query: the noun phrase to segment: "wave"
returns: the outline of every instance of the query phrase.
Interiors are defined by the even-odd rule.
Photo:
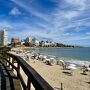
[[[86,60],[81,61],[83,60],[73,59],[69,59],[62,57],[58,59],[61,59],[68,63],[72,63],[75,64],[79,66],[84,66],[84,65],[88,67],[90,65],[90,61],[84,61]]]
[[[58,55],[58,57],[54,55],[49,55],[47,54],[51,54],[47,52],[46,54],[45,51],[41,52],[37,50],[34,50],[34,52],[39,53],[43,55],[47,55],[52,57],[55,57],[57,61],[58,60],[63,60],[68,63],[72,63],[77,65],[80,66],[84,66],[82,65],[89,66],[90,65],[90,61],[85,60],[81,60],[73,58],[63,57],[59,57]]]

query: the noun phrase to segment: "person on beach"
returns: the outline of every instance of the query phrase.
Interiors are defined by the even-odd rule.
[[[83,74],[85,74],[86,76],[87,67],[84,65],[82,68]]]
[[[29,60],[29,56],[27,54],[26,56],[26,60]]]
[[[63,69],[66,69],[66,65],[63,61],[62,64]]]

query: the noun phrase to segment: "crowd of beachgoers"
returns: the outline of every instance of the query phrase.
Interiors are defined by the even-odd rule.
[[[11,53],[21,56],[24,60],[38,72],[55,90],[60,90],[60,83],[63,83],[63,89],[66,90],[89,90],[90,86],[90,65],[86,66],[85,65],[81,66],[79,66],[73,63],[69,63],[63,60],[57,58],[57,57],[49,55],[43,55],[39,53],[37,53],[32,50],[28,50],[24,48],[20,48],[21,47],[17,48],[12,48],[10,52]],[[70,76],[72,77],[69,77]]]

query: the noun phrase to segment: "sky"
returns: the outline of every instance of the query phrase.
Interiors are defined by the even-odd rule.
[[[27,37],[33,38],[34,37],[41,40],[47,40],[55,42],[59,42],[61,43],[75,45],[86,46],[90,46],[90,0],[0,0],[0,29],[2,29],[4,28],[8,30],[8,37],[9,41],[10,41],[12,37],[17,37],[21,39],[23,39]]]

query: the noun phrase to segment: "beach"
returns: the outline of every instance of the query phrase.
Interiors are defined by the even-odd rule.
[[[87,75],[83,75],[82,72],[81,67],[76,67],[78,68],[73,70],[73,74],[71,75],[67,73],[71,73],[71,70],[63,70],[62,66],[58,65],[54,64],[56,65],[47,65],[42,61],[34,59],[29,58],[29,60],[25,60],[28,64],[36,70],[48,83],[56,90],[60,90],[61,86],[61,84],[62,82],[63,90],[89,90],[90,88],[90,72],[87,72]],[[25,53],[21,54],[23,53],[19,53],[15,55],[24,56],[26,55]],[[26,77],[23,73],[22,71],[23,77],[25,81],[26,79]],[[31,56],[31,53],[30,53],[27,55]]]
[[[79,69],[79,68],[73,71],[73,75],[71,76],[64,73],[63,74],[64,71],[69,72],[71,71],[63,70],[61,69],[63,68],[58,65],[52,65],[54,66],[47,65],[44,63],[40,61],[35,61],[37,62],[33,63],[33,60],[28,60],[30,61],[26,61],[29,65],[33,67],[45,80],[56,90],[60,90],[61,83],[63,83],[63,90],[89,90],[90,88],[90,84],[87,82],[90,82],[90,76],[86,75],[79,74],[83,72]]]

